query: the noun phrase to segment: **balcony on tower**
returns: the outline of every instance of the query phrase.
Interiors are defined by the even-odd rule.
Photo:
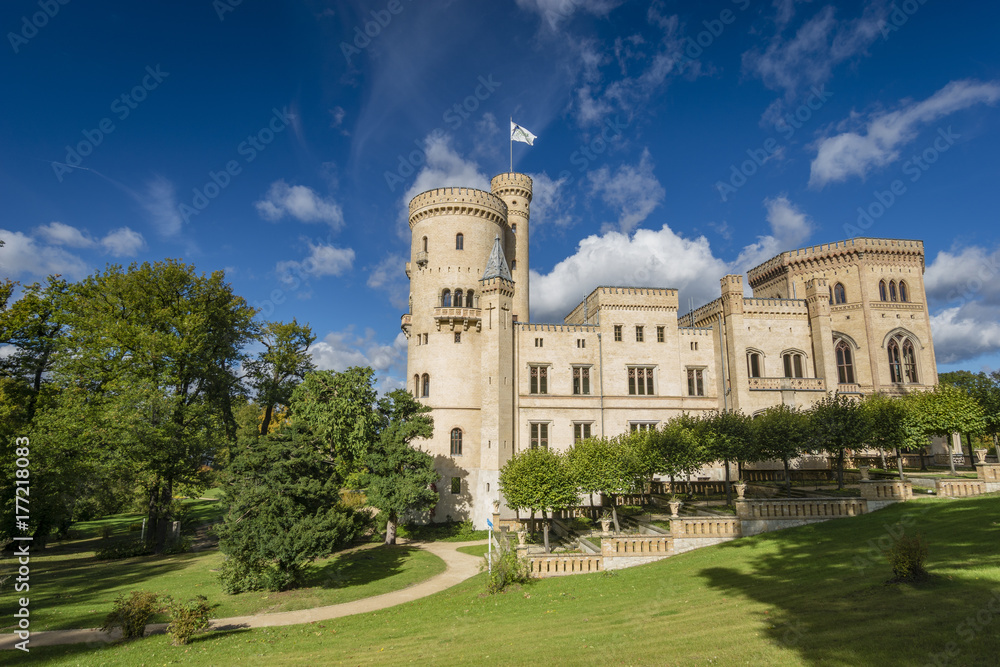
[[[439,332],[446,327],[451,330],[455,330],[459,328],[464,331],[468,331],[471,327],[475,327],[476,331],[481,331],[482,319],[482,309],[477,307],[466,307],[440,306],[433,309],[433,316]]]

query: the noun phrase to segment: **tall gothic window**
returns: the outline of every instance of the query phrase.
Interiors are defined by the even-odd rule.
[[[653,372],[653,367],[628,367],[628,373],[629,395],[654,395]]]
[[[463,308],[463,291],[460,289],[456,289],[454,295],[454,307],[459,308]]]
[[[886,284],[884,280],[879,282],[879,293],[881,301],[888,301],[888,296]]]
[[[889,285],[889,289],[890,301],[895,302],[897,301],[897,287],[895,281],[890,281]]]
[[[590,395],[590,368],[583,366],[575,366],[573,369],[573,395]]]
[[[690,396],[704,396],[703,371],[702,369],[687,369],[688,395]]]
[[[842,340],[837,343],[835,348],[838,372],[838,382],[841,384],[855,384],[855,376],[852,351],[850,345],[845,341]]]
[[[747,353],[748,376],[752,378],[758,378],[762,376],[762,362],[761,353],[751,351]]]
[[[532,365],[530,368],[530,394],[547,394],[547,366],[541,365]]]
[[[548,448],[548,431],[549,423],[531,423],[530,428],[530,449],[543,448]]]
[[[905,339],[902,346],[903,365],[904,377],[908,383],[918,383],[915,351],[912,343],[909,339]]]
[[[420,375],[414,375],[413,382],[413,397],[420,397]]]
[[[442,293],[442,298],[441,303],[442,307],[451,307],[452,303],[452,295],[450,289],[445,289]]]
[[[430,380],[428,374],[423,374],[422,379],[422,386],[421,397],[429,397]]]
[[[908,302],[909,300],[908,287],[905,281],[899,281],[899,297],[901,302]]]
[[[846,303],[846,291],[842,283],[837,282],[834,287],[834,300],[836,304],[841,304]]]
[[[462,455],[462,430],[459,428],[454,428],[451,432],[451,447],[450,452],[452,456]]]
[[[784,375],[787,378],[803,378],[803,369],[802,354],[794,353],[789,352],[782,355],[783,359]]]
[[[456,250],[464,250],[464,238],[463,234],[459,233],[456,236]]]
[[[903,334],[898,334],[889,341],[887,347],[890,375],[890,381],[894,383],[918,383],[918,376],[915,349],[912,340]]]

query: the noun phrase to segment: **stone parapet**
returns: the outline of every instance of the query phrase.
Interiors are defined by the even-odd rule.
[[[631,536],[602,537],[601,550],[603,557],[652,556],[660,556],[665,557],[673,554],[673,540],[672,536],[654,535],[643,535]]]
[[[987,492],[1000,492],[1000,463],[979,463],[976,465],[977,471],[978,479],[983,482]]]
[[[760,519],[775,520],[789,520],[802,519],[812,521],[819,521],[836,518],[861,515],[868,512],[867,501],[863,499],[837,498],[805,498],[801,499],[773,499],[737,501],[737,516],[744,520],[756,520]]]
[[[541,578],[604,571],[603,556],[584,554],[571,554],[569,555],[556,555],[534,556],[528,557],[529,571],[532,577]]]
[[[936,479],[935,484],[936,492],[938,496],[947,497],[965,497],[979,495],[986,493],[986,482],[980,479],[975,480],[967,479]]]
[[[903,501],[912,499],[913,495],[911,482],[895,480],[864,480],[860,482],[861,497],[870,501]]]

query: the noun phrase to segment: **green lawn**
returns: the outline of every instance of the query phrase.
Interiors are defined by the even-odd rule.
[[[212,616],[221,617],[303,609],[351,601],[400,589],[444,572],[445,564],[441,559],[425,551],[405,546],[389,547],[367,544],[317,562],[310,567],[306,587],[284,592],[257,592],[230,596],[223,592],[216,576],[224,557],[217,549],[171,555],[143,557],[117,561],[96,561],[93,550],[100,540],[90,539],[49,549],[39,555],[32,555],[31,572],[32,630],[100,627],[115,597],[121,593],[139,589],[172,594],[176,598],[186,599],[200,594],[208,597],[210,603],[219,603]],[[0,576],[9,572],[11,560],[0,569]]]
[[[475,556],[484,556],[487,552],[489,545],[483,544],[485,545],[475,545],[460,547],[456,550],[459,552]]]
[[[965,499],[918,499],[868,515],[766,534],[692,552],[617,573],[561,577],[538,581],[498,596],[483,596],[483,574],[435,596],[385,610],[321,623],[204,635],[188,647],[172,647],[163,635],[103,650],[74,646],[32,650],[33,662],[52,664],[226,664],[283,665],[416,663],[454,665],[508,664],[751,665],[996,665],[1000,644],[1000,496]],[[920,584],[889,584],[890,572],[877,547],[905,525],[917,525],[931,547],[928,563],[933,578]]]

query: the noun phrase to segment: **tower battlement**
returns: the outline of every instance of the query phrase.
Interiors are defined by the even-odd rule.
[[[414,197],[409,203],[409,224],[411,228],[419,221],[435,215],[465,215],[487,219],[502,227],[507,227],[508,207],[501,198],[495,194],[472,188],[456,187],[446,187],[426,191]]]
[[[533,181],[528,175],[517,173],[504,173],[496,176],[491,180],[491,189],[492,193],[498,196],[520,196],[530,202],[532,194]]]

